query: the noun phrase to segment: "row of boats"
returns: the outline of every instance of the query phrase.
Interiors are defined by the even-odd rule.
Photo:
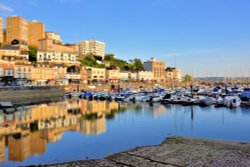
[[[190,86],[192,87],[184,88],[185,87],[180,88],[168,89],[164,89],[160,87],[155,87],[151,89],[135,89],[129,88],[124,90],[118,91],[100,91],[102,92],[92,91],[70,92],[63,95],[64,98],[77,98],[89,100],[108,100],[113,101],[111,100],[130,102],[128,101],[135,102],[143,102],[156,103],[171,104],[190,105],[194,105],[207,106],[214,105],[217,107],[228,107],[232,108],[242,106],[250,106],[250,88],[236,88],[238,87],[230,88],[225,89],[219,86],[214,88],[208,89],[209,88],[203,89],[199,88]]]

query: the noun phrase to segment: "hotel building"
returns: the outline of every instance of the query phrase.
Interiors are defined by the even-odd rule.
[[[148,61],[144,62],[144,69],[147,71],[152,71],[153,75],[155,81],[160,82],[164,82],[165,80],[165,62],[156,60],[155,58],[152,58]]]
[[[64,64],[79,64],[78,60],[77,47],[76,45],[64,45],[57,43],[56,44],[54,40],[48,38],[44,38],[39,40],[38,52],[37,53],[37,62],[40,63],[45,63]]]
[[[83,56],[85,56],[89,54],[92,54],[97,57],[101,59],[104,59],[105,53],[105,43],[103,42],[92,40],[83,40],[78,43],[79,50],[79,54]]]

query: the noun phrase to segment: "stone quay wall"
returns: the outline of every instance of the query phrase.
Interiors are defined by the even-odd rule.
[[[42,86],[38,87],[4,87],[0,88],[0,102],[11,102],[15,105],[30,104],[43,102],[47,102],[59,100],[64,92],[64,91],[63,87],[55,86]]]

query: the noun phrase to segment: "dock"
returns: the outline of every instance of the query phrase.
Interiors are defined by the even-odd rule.
[[[211,167],[217,166],[219,167],[223,166],[228,167],[245,167],[250,166],[250,143],[246,142],[223,141],[217,140],[199,139],[188,137],[168,137],[164,142],[159,145],[152,146],[140,147],[130,150],[108,156],[106,158],[98,160],[85,160],[66,163],[58,164],[46,165],[44,166],[51,167],[104,167],[102,166],[111,167],[198,167],[202,166]]]

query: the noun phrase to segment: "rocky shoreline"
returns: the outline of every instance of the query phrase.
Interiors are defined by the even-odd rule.
[[[201,166],[212,167],[216,166],[237,167],[235,166],[245,167],[250,166],[250,143],[246,142],[238,142],[224,141],[203,139],[199,139],[188,137],[168,137],[162,144],[154,146],[150,146],[140,147],[127,151],[111,155],[103,159],[97,160],[86,160],[57,164],[45,165],[41,165],[48,167],[104,167],[102,166],[111,167],[177,167],[197,167]]]

